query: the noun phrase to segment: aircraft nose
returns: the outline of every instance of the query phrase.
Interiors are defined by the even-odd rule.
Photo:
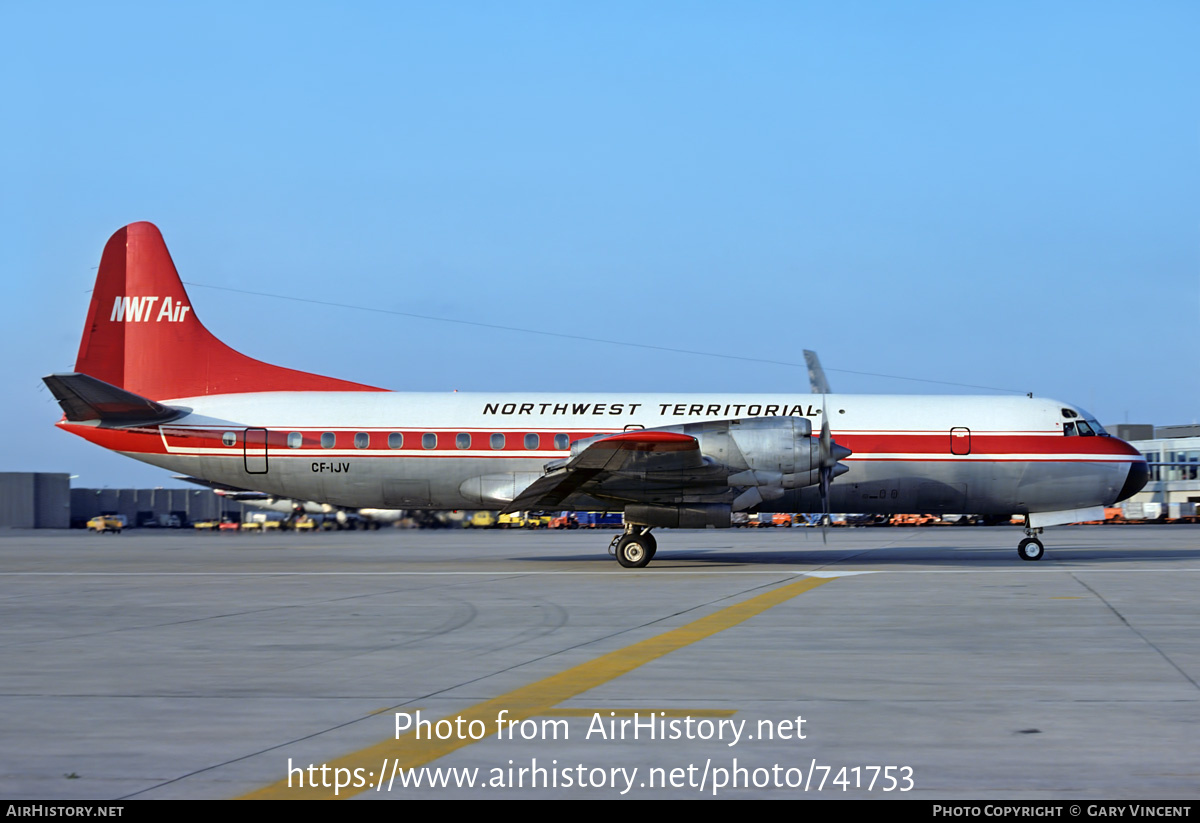
[[[1149,469],[1145,460],[1141,460],[1130,463],[1126,480],[1114,504],[1126,500],[1142,490],[1149,478]]]

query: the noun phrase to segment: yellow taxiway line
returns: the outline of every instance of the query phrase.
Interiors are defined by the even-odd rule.
[[[505,722],[553,714],[553,708],[560,703],[630,672],[638,667],[746,621],[782,603],[834,579],[807,577],[727,607],[683,626],[608,653],[589,661],[470,707],[455,715],[465,729],[473,721],[480,721],[492,730],[501,711],[506,710]],[[417,739],[415,731],[396,739],[389,739],[325,763],[331,770],[344,769],[349,773],[372,774],[372,780],[364,787],[342,787],[335,796],[341,800],[374,788],[388,777],[374,772],[385,762],[393,769],[407,769],[421,766],[477,741],[467,737],[454,736],[444,740]],[[240,799],[335,799],[334,789],[321,787],[289,787],[287,778],[245,795]]]

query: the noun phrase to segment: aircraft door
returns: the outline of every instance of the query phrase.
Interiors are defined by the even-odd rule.
[[[267,430],[263,428],[246,428],[244,435],[244,463],[246,472],[250,474],[266,474],[268,470]]]
[[[970,455],[971,445],[970,429],[963,427],[953,427],[950,432],[950,437],[951,453],[955,455]]]

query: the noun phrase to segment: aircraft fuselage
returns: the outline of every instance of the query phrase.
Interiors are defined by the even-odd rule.
[[[63,421],[59,425],[103,446],[172,471],[281,496],[355,507],[452,509],[501,507],[503,500],[482,496],[470,480],[514,473],[519,484],[541,474],[546,463],[568,456],[570,441],[635,428],[652,429],[699,421],[768,416],[805,417],[819,430],[824,408],[834,440],[854,453],[841,462],[849,469],[831,485],[830,504],[833,511],[889,514],[906,512],[1003,514],[1074,509],[1114,503],[1142,456],[1126,443],[1110,436],[1065,436],[1063,425],[1085,417],[1073,407],[1053,400],[1022,397],[829,395],[487,394],[453,393],[263,392],[166,400],[167,405],[192,409],[189,414],[162,425],[117,429]],[[753,508],[765,512],[819,511],[817,487],[806,485]],[[734,493],[725,490],[705,497],[678,502],[718,502]],[[620,509],[616,502],[601,500],[599,508]],[[629,477],[632,486],[645,478]]]

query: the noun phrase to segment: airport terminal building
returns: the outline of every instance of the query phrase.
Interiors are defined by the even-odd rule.
[[[1163,516],[1168,516],[1170,505],[1186,503],[1200,504],[1200,424],[1158,427],[1117,425],[1113,429],[1115,434],[1125,439],[1146,457],[1150,470],[1150,480],[1144,489],[1129,501],[1133,503],[1161,503],[1163,508]]]

